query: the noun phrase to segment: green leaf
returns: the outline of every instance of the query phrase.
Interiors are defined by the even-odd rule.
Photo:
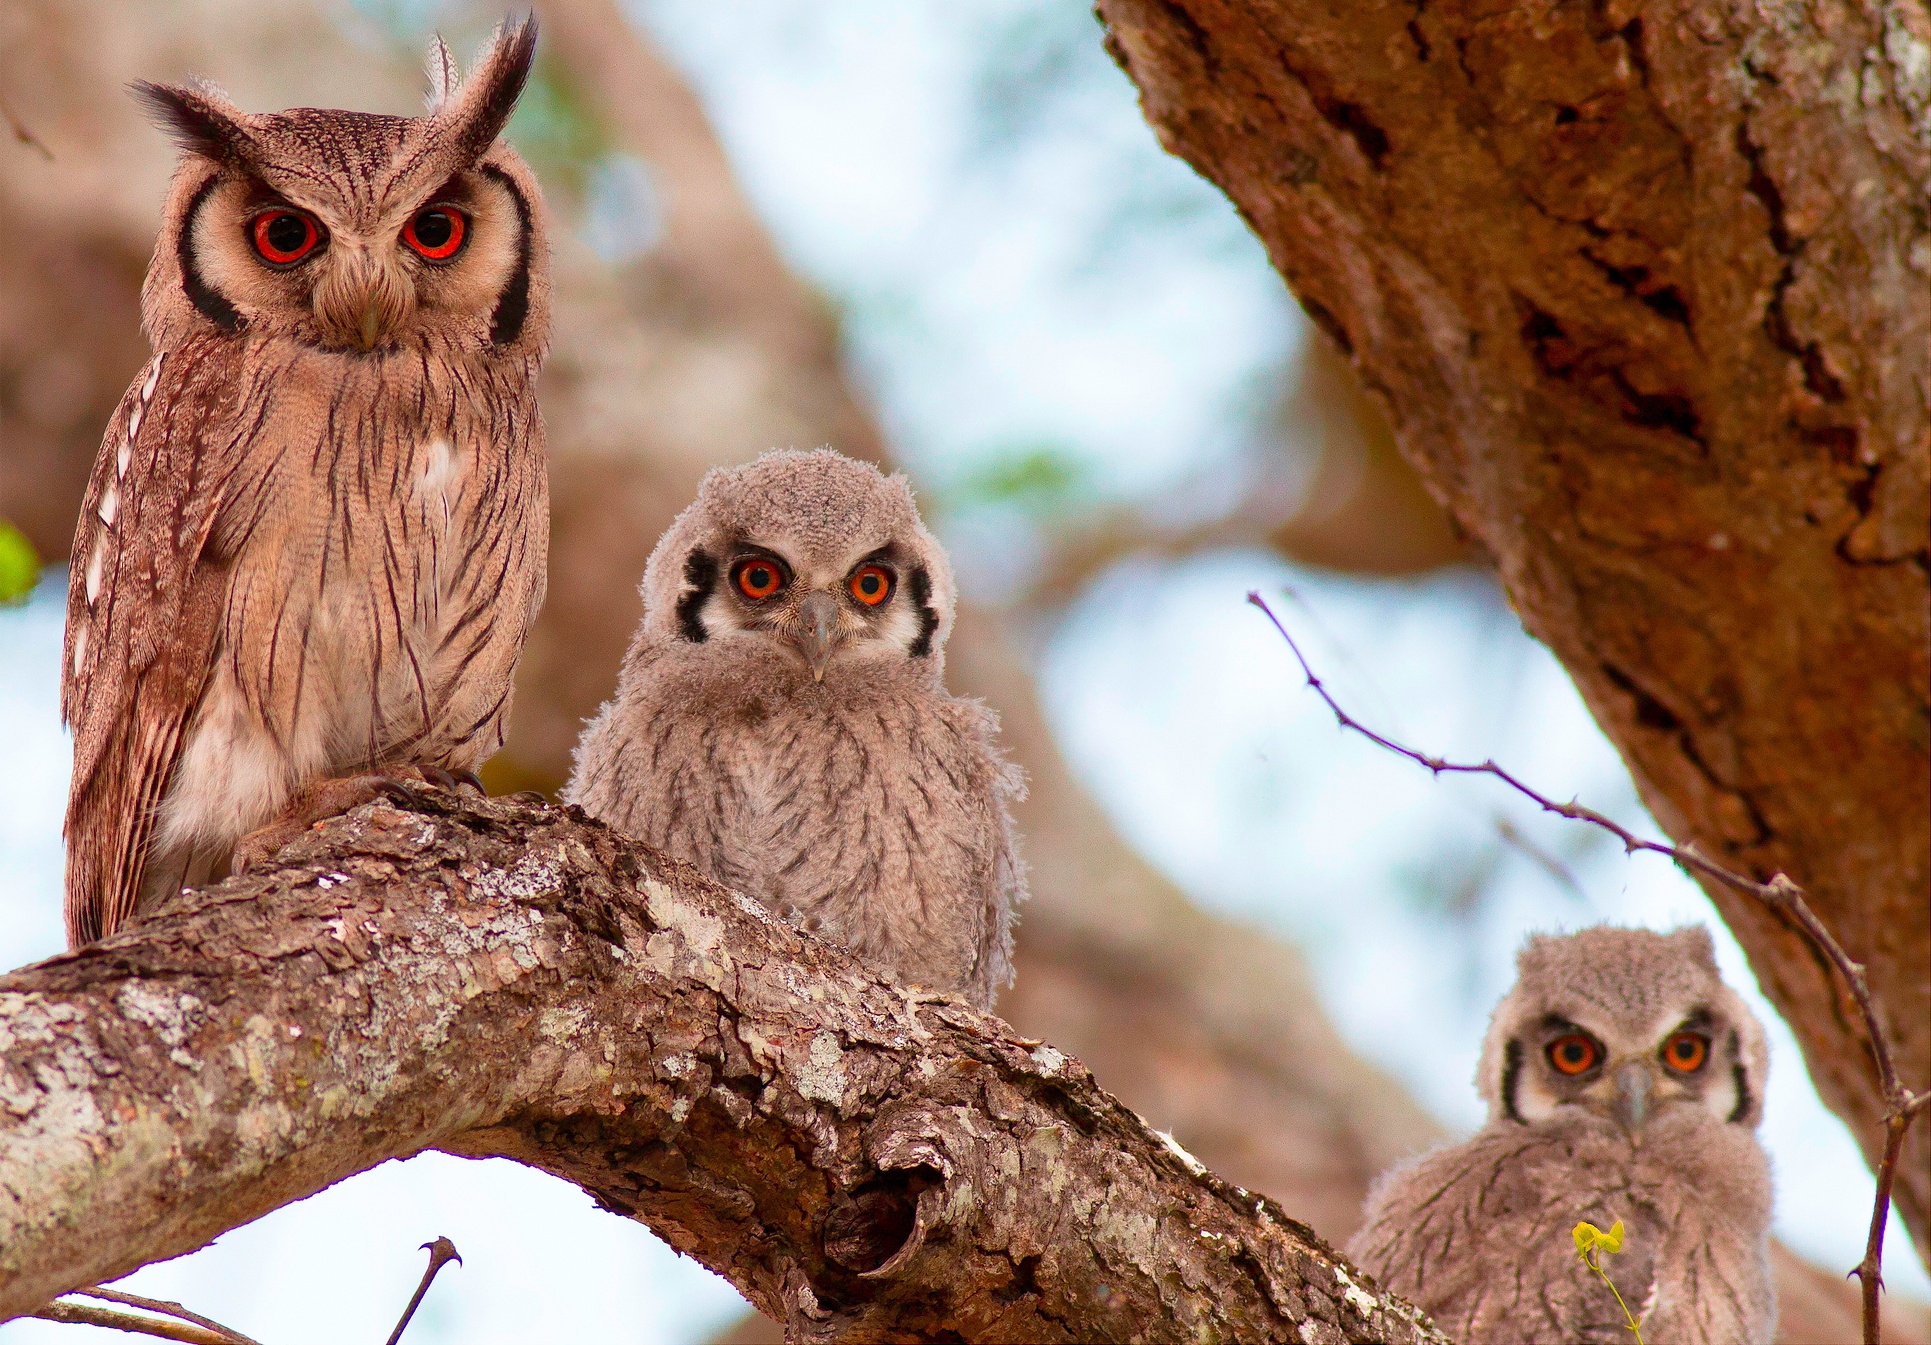
[[[0,519],[0,604],[9,605],[24,602],[37,583],[40,564],[35,548],[25,535],[4,519]]]

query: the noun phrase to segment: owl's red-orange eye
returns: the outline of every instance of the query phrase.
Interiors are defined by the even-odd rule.
[[[1600,1057],[1600,1048],[1592,1038],[1582,1033],[1571,1033],[1558,1038],[1547,1047],[1547,1055],[1552,1067],[1566,1075],[1577,1075],[1587,1071],[1597,1063]]]
[[[849,582],[849,590],[857,600],[868,606],[878,606],[889,597],[892,587],[892,577],[889,571],[879,565],[865,565],[855,572]]]
[[[460,211],[448,206],[432,206],[418,212],[405,226],[402,234],[404,242],[424,258],[433,261],[445,261],[454,257],[464,244],[467,233],[467,220]]]
[[[1698,1033],[1685,1031],[1673,1034],[1664,1044],[1661,1057],[1667,1066],[1680,1073],[1692,1073],[1700,1069],[1707,1059],[1709,1047],[1709,1039]]]
[[[738,563],[733,573],[733,581],[744,596],[753,600],[761,601],[774,595],[782,588],[785,581],[782,571],[775,562],[761,558],[752,558]]]
[[[263,259],[276,266],[292,265],[309,255],[320,241],[320,234],[313,220],[301,213],[284,209],[268,211],[256,217],[251,228],[254,247]]]

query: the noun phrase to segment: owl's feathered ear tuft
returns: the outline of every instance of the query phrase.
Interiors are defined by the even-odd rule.
[[[472,162],[483,155],[495,141],[516,106],[531,73],[538,30],[537,20],[532,12],[518,24],[506,21],[469,77],[442,97],[435,110],[435,119],[450,126],[460,156]]]
[[[151,118],[185,150],[222,164],[241,164],[250,157],[254,144],[240,123],[241,112],[211,85],[164,85],[138,79],[129,86],[133,95],[147,106]]]
[[[428,86],[425,98],[425,109],[432,114],[439,112],[458,89],[460,82],[459,70],[452,54],[440,34],[434,34],[429,41],[425,58],[425,70]]]

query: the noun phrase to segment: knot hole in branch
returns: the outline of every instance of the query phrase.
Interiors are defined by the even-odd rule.
[[[933,1168],[923,1166],[885,1172],[842,1195],[827,1216],[823,1233],[823,1250],[828,1261],[845,1270],[868,1277],[889,1272],[893,1265],[916,1251],[924,1239],[924,1222],[920,1218],[921,1195],[929,1191],[936,1196],[943,1184],[943,1175]]]

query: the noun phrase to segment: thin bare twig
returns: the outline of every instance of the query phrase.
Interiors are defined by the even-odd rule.
[[[175,1302],[149,1298],[97,1285],[72,1291],[76,1294],[175,1317],[214,1332],[232,1345],[260,1345],[251,1338],[220,1323],[196,1313]]]
[[[431,1243],[421,1245],[430,1252],[430,1261],[419,1285],[385,1345],[397,1345],[403,1333],[442,1266],[452,1260],[461,1263],[461,1258],[452,1242],[445,1237],[439,1236]]]
[[[1454,762],[1409,748],[1366,727],[1345,712],[1315,673],[1296,641],[1258,591],[1249,591],[1248,601],[1261,610],[1286,642],[1311,689],[1322,699],[1344,730],[1350,730],[1436,774],[1488,774],[1547,812],[1599,827],[1618,838],[1628,854],[1643,851],[1663,855],[1694,876],[1701,876],[1751,896],[1786,914],[1843,977],[1861,1014],[1879,1076],[1886,1108],[1884,1152],[1876,1174],[1876,1193],[1864,1258],[1850,1273],[1860,1279],[1864,1345],[1880,1345],[1879,1306],[1883,1239],[1899,1155],[1912,1121],[1931,1101],[1931,1089],[1915,1093],[1904,1086],[1895,1069],[1887,1034],[1882,1029],[1863,965],[1853,960],[1808,905],[1801,888],[1781,872],[1763,883],[1708,859],[1691,843],[1675,845],[1640,837],[1605,815],[1576,802],[1558,803],[1529,786],[1490,759],[1477,763]]]
[[[35,150],[48,162],[54,162],[54,156],[49,148],[35,136],[28,126],[16,115],[4,98],[0,96],[0,117],[4,117],[15,140]]]
[[[145,1318],[81,1304],[54,1301],[27,1315],[40,1319],[71,1324],[82,1324],[153,1336],[194,1345],[232,1345],[234,1337],[202,1329],[198,1327],[154,1318]]]

